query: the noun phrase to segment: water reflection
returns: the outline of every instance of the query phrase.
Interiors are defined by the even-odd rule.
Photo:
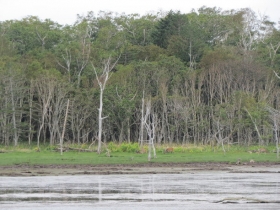
[[[73,209],[92,209],[92,207],[100,209],[132,209],[152,209],[186,209],[186,205],[190,209],[265,209],[278,209],[280,202],[280,175],[276,173],[264,173],[260,174],[254,173],[236,173],[214,172],[212,173],[180,174],[128,175],[97,175],[75,176],[55,176],[33,177],[1,177],[0,182],[0,207],[4,209]]]

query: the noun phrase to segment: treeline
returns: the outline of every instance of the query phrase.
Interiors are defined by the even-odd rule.
[[[280,48],[280,31],[276,24],[270,21],[268,17],[259,17],[250,9],[223,11],[217,8],[204,7],[186,14],[172,11],[165,13],[141,15],[137,14],[118,14],[101,12],[96,15],[91,11],[85,16],[78,16],[74,25],[61,25],[49,19],[44,20],[31,16],[23,19],[0,22],[0,143],[4,145],[16,145],[20,142],[58,144],[61,138],[72,143],[90,143],[96,140],[100,128],[98,124],[99,117],[100,89],[99,82],[105,81],[102,75],[103,68],[109,68],[110,72],[103,96],[103,118],[102,141],[106,143],[112,141],[119,143],[124,141],[133,142],[149,138],[147,127],[143,126],[143,118],[149,109],[149,126],[153,126],[153,137],[155,142],[167,144],[175,143],[214,144],[228,143],[242,145],[275,143],[278,138],[280,99]],[[69,110],[65,109],[69,99]]]

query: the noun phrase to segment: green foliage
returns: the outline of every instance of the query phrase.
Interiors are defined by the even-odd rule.
[[[124,51],[124,53],[121,57],[119,63],[121,63],[126,65],[129,63],[141,60],[142,61],[153,61],[157,60],[158,57],[163,54],[167,54],[166,50],[155,45],[151,44],[149,45],[144,45],[146,46],[138,45],[128,45]]]
[[[159,21],[155,28],[155,29],[151,35],[154,43],[155,44],[161,47],[166,49],[168,45],[169,38],[173,35],[179,35],[181,34],[181,30],[183,31],[186,26],[187,28],[187,16],[180,13],[181,12],[176,12],[170,11],[166,16]]]
[[[64,152],[62,156],[59,152],[54,152],[43,146],[38,153],[37,149],[24,149],[22,145],[18,147],[10,147],[0,148],[1,165],[30,164],[30,165],[47,164],[90,164],[94,165],[103,164],[124,164],[147,163],[147,154],[138,154],[134,152],[129,152],[111,151],[110,157],[106,157],[105,153],[100,154],[85,152]],[[195,147],[191,145],[186,145],[187,150],[183,150],[179,145],[178,149],[174,148],[175,152],[166,154],[161,152],[157,152],[157,158],[152,160],[152,162],[167,163],[171,163],[182,162],[186,163],[195,162],[222,162],[235,164],[236,160],[240,158],[242,162],[248,162],[252,159],[256,162],[274,162],[279,163],[279,160],[273,152],[275,150],[275,146],[270,146],[266,147],[269,151],[269,153],[250,153],[247,151],[257,150],[259,146],[253,146],[248,148],[231,146],[230,150],[225,155],[222,150],[210,150],[206,147]],[[127,150],[133,150],[138,147],[134,144],[129,145],[127,144],[118,145],[109,143],[108,146],[113,150],[113,148],[121,147]]]
[[[186,142],[197,145],[209,143],[217,131],[220,123],[221,138],[229,138],[229,144],[249,145],[257,143],[266,145],[274,142],[272,115],[266,111],[268,106],[280,111],[279,80],[273,72],[279,73],[280,59],[279,43],[280,31],[266,18],[259,20],[251,9],[224,11],[216,7],[210,8],[205,6],[186,14],[170,11],[163,17],[161,12],[155,15],[123,14],[119,15],[111,12],[99,12],[96,16],[92,11],[84,16],[79,16],[73,25],[62,26],[48,19],[44,20],[32,16],[19,20],[0,22],[0,145],[11,145],[20,142],[38,141],[42,153],[44,149],[40,144],[44,143],[52,145],[57,143],[62,133],[66,111],[66,102],[69,98],[70,103],[64,138],[74,143],[77,148],[87,148],[81,142],[93,142],[98,132],[98,113],[100,90],[96,75],[103,82],[102,71],[107,68],[111,70],[103,99],[103,116],[104,121],[102,137],[108,142],[115,141],[117,145],[108,145],[112,152],[125,152],[133,153],[139,149],[137,144],[133,145],[125,143],[119,144],[125,140],[136,141],[139,137],[142,113],[146,111],[146,99],[151,98],[151,111],[156,126],[155,141],[173,144]],[[195,153],[201,150],[196,148],[177,146],[174,153]],[[201,151],[212,151],[212,148],[202,147]],[[42,125],[42,131],[39,137],[38,130]],[[261,134],[256,133],[257,128]],[[258,140],[262,137],[263,142]]]
[[[119,147],[120,146],[112,142],[110,142],[107,146],[108,149],[112,152],[119,152],[120,151]]]
[[[40,152],[40,148],[38,147],[34,147],[32,150],[36,152]]]
[[[122,143],[120,146],[121,151],[124,152],[132,152],[136,153],[134,152],[139,151],[139,145],[138,143],[134,143],[130,144],[131,143]]]
[[[112,142],[110,142],[107,146],[108,149],[112,152],[121,152],[136,153],[138,150],[139,152],[139,144],[137,143],[128,143],[124,142],[120,144],[116,144]]]
[[[58,148],[56,147],[58,146],[53,145],[49,145],[43,149],[46,151],[53,151]]]
[[[16,49],[19,54],[23,55],[29,52],[38,48],[51,50],[59,41],[60,37],[59,25],[52,21],[48,20],[42,21],[37,17],[33,16],[28,17],[21,20],[12,21],[4,24],[10,24],[9,28],[6,35],[14,44]]]
[[[233,51],[235,50],[230,47],[216,47],[213,49],[209,50],[205,50],[202,58],[200,64],[202,68],[209,68],[213,65],[216,65],[220,63],[224,63],[230,61],[228,60],[232,60],[236,59],[236,56]]]
[[[121,16],[116,18],[116,23],[120,25],[124,30],[129,32],[125,34],[127,40],[126,41],[131,44],[134,45],[138,45],[145,46],[151,44],[152,40],[151,39],[151,34],[154,28],[154,25],[157,20],[157,16],[155,15],[149,14],[142,16],[138,14],[129,14],[125,15],[121,15]]]

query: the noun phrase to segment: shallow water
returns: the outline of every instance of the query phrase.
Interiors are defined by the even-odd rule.
[[[53,176],[31,177],[0,177],[0,209],[28,209],[53,210],[100,209],[105,210],[116,209],[120,209],[124,210],[129,209],[143,210],[150,209],[244,209],[279,209],[280,203],[280,173],[241,173],[211,172],[201,173],[177,174],[158,174],[136,175],[97,175],[75,176]]]

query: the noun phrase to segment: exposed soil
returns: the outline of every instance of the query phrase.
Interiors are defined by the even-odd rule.
[[[280,163],[262,162],[256,163],[244,163],[236,165],[237,164],[219,163],[156,163],[134,164],[124,165],[126,164],[110,165],[22,165],[4,166],[0,166],[0,176],[28,176],[65,175],[104,174],[155,174],[162,173],[171,174],[194,173],[200,173],[210,171],[225,171],[231,173],[280,173]]]

